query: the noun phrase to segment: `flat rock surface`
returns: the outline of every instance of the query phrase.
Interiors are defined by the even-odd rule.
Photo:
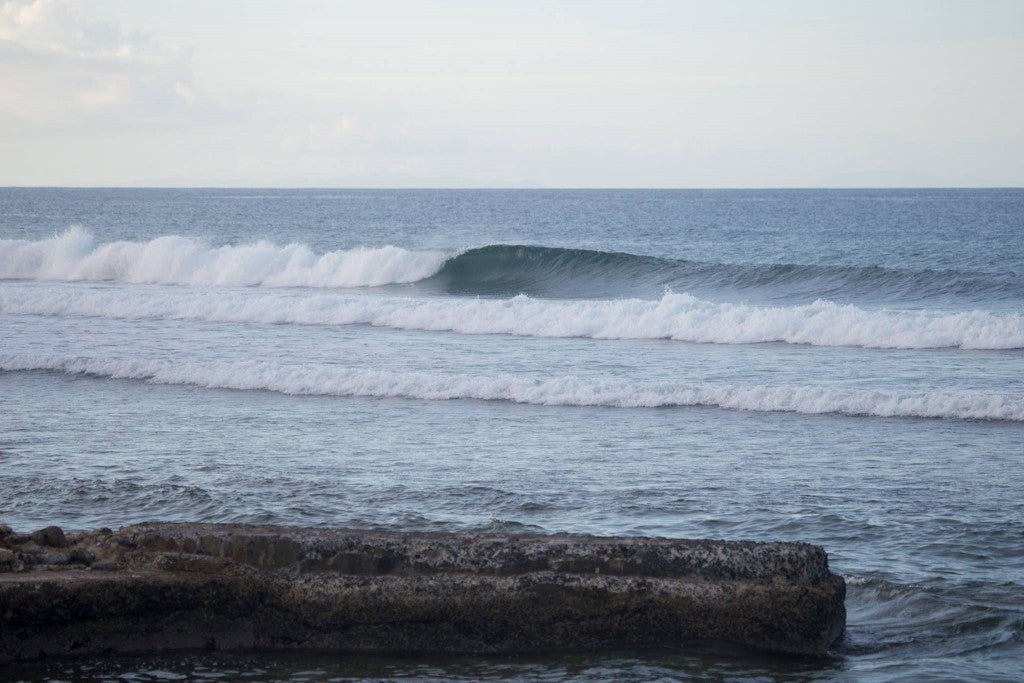
[[[345,652],[399,652],[494,653],[634,647],[683,647],[690,642],[712,639],[775,651],[821,656],[843,634],[845,582],[829,571],[826,552],[808,544],[632,538],[390,532],[238,525],[152,523],[66,536],[53,526],[32,534],[0,533],[0,661],[58,654],[210,647],[226,649],[312,649]]]

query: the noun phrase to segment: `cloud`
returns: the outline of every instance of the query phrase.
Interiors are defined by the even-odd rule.
[[[57,55],[79,60],[133,64],[163,64],[181,54],[167,45],[160,44],[145,36],[126,34],[113,25],[92,19],[62,0],[9,0],[0,6],[0,39],[17,45],[29,52],[39,55]]]
[[[29,121],[36,127],[77,125],[81,116],[118,125],[173,113],[175,108],[195,103],[196,94],[192,86],[190,55],[187,51],[157,41],[145,35],[126,33],[115,26],[90,18],[63,0],[11,0],[0,5],[0,78],[6,86],[0,91],[0,117]]]
[[[318,3],[315,10],[295,11],[293,3],[90,3],[83,0],[0,0],[0,184],[161,184],[224,185],[309,184],[524,185],[524,179],[551,186],[808,186],[841,177],[879,179],[866,184],[924,182],[899,169],[924,169],[944,183],[1017,184],[1021,176],[1020,89],[1011,88],[1023,43],[1008,27],[1020,24],[1016,9],[982,22],[981,13],[914,11],[896,23],[882,9],[834,7],[804,12],[677,3],[644,6],[507,3]]]

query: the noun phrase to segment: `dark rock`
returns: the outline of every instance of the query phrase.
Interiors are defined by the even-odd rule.
[[[13,545],[22,545],[33,541],[31,534],[19,533],[15,532],[8,535],[4,540],[7,543]]]
[[[115,562],[109,561],[98,561],[91,564],[89,568],[94,571],[116,571],[119,569],[119,565]]]
[[[40,564],[53,565],[63,565],[68,564],[71,560],[70,556],[68,553],[60,551],[50,551],[42,554],[38,556],[40,560]]]
[[[0,540],[6,539],[6,537],[14,533],[12,527],[5,525],[0,525]]]
[[[18,549],[18,552],[24,555],[32,555],[39,556],[49,551],[49,549],[30,541],[30,542],[23,545]]]
[[[8,550],[0,548],[0,572],[9,572],[14,570],[14,567],[18,560],[17,556],[12,552]]]
[[[606,650],[629,648],[680,648],[700,640],[729,642],[766,650],[808,655],[823,655],[843,633],[845,581],[830,572],[823,549],[800,543],[765,543],[660,539],[400,533],[209,524],[143,524],[110,534],[93,532],[76,536],[69,559],[80,549],[95,557],[89,571],[62,566],[0,576],[0,662],[49,654],[119,652],[202,647],[213,641],[218,648],[305,649],[353,653],[504,653],[561,650]],[[27,551],[23,557],[48,557]]]
[[[73,547],[69,554],[70,561],[82,564],[89,565],[95,561],[95,557],[94,553],[85,548],[79,547]]]
[[[59,548],[63,548],[67,546],[67,541],[65,535],[60,527],[56,526],[49,526],[32,533],[31,537],[34,542],[40,545]]]

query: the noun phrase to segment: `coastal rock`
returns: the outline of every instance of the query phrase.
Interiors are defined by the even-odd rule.
[[[94,553],[87,549],[82,547],[74,547],[70,549],[69,557],[69,561],[87,565],[91,565],[95,561],[95,557]]]
[[[6,549],[0,548],[0,572],[6,572],[13,571],[15,565],[18,561],[17,556],[12,552]]]
[[[97,561],[99,562],[94,562],[88,567],[94,571],[115,571],[119,569],[119,567],[117,563],[110,561]]]
[[[51,565],[65,565],[70,563],[71,559],[69,553],[58,551],[44,552],[38,556],[39,558],[40,564]]]
[[[808,544],[485,534],[408,533],[208,524],[142,524],[111,533],[95,532],[73,536],[68,559],[83,551],[95,558],[90,567],[51,564],[25,573],[0,575],[0,662],[49,655],[208,647],[220,649],[301,649],[355,653],[500,653],[637,648],[682,648],[699,641],[727,642],[763,650],[821,656],[842,636],[845,620],[845,582],[829,571],[826,552]],[[42,562],[53,552],[22,554]]]
[[[63,548],[67,546],[67,541],[62,529],[57,526],[49,526],[31,533],[31,540],[42,546],[46,546],[58,548]]]

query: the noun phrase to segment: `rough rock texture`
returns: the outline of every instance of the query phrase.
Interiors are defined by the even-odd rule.
[[[144,524],[66,536],[53,526],[33,534],[0,533],[0,662],[58,654],[144,651],[202,647],[224,649],[307,649],[370,653],[401,652],[498,653],[643,647],[679,648],[699,640],[724,641],[773,651],[822,655],[843,633],[845,583],[830,571],[822,548],[799,543],[766,543],[656,539],[408,533],[204,524]]]
[[[34,542],[39,545],[60,548],[66,547],[67,543],[65,535],[60,527],[54,526],[49,526],[32,533],[31,537]]]

